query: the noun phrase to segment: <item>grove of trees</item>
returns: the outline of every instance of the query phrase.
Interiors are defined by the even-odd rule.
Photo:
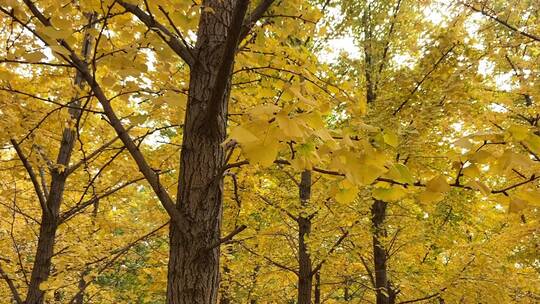
[[[0,225],[0,304],[70,303],[197,304],[477,303],[540,303],[540,1],[533,0],[0,0]]]

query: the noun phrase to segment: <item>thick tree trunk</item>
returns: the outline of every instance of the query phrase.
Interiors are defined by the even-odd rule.
[[[222,212],[222,171],[224,164],[224,151],[221,145],[226,136],[227,105],[230,89],[231,75],[230,70],[225,79],[216,79],[225,49],[228,27],[231,23],[235,0],[211,0],[203,2],[203,6],[213,8],[213,12],[202,12],[195,49],[196,61],[191,70],[188,102],[183,133],[183,146],[181,150],[177,208],[185,217],[185,221],[177,224],[183,227],[182,231],[175,225],[171,225],[170,234],[170,256],[168,270],[167,304],[212,304],[217,302],[219,283],[219,265],[220,249],[215,244],[219,243]],[[216,104],[212,104],[212,91],[218,82],[225,82],[225,91]],[[208,113],[215,113],[215,117],[209,116]]]
[[[297,219],[299,232],[299,246],[298,250],[299,260],[298,296],[298,304],[311,304],[312,279],[313,277],[312,262],[305,239],[305,237],[309,235],[311,231],[311,218],[306,215],[300,214]],[[302,207],[305,207],[309,202],[311,194],[311,171],[304,171],[301,175],[301,180],[299,188],[300,196],[300,200]]]

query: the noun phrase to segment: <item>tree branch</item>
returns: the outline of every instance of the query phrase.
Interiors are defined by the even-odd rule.
[[[26,170],[30,178],[33,185],[41,207],[43,212],[49,212],[49,209],[47,205],[47,200],[41,188],[40,187],[39,182],[35,173],[30,163],[24,154],[18,143],[14,139],[10,139],[11,142],[18,156]]]
[[[142,10],[137,6],[126,2],[121,0],[116,1],[128,11],[134,15],[142,22],[151,30],[155,32],[164,42],[168,44],[171,49],[182,59],[190,66],[193,65],[195,60],[193,55],[191,47],[187,45],[187,43],[182,36],[178,36],[174,34],[170,31],[163,25],[155,20],[155,18]]]
[[[250,32],[258,20],[259,20],[263,17],[275,0],[262,0],[256,8],[250,13],[249,12],[249,17],[245,19],[241,30],[239,41],[242,41]]]
[[[219,246],[232,240],[234,236],[235,236],[245,230],[248,227],[245,225],[241,225],[237,227],[231,232],[227,235],[222,238],[217,242],[208,247],[207,250],[211,250]]]
[[[221,102],[229,84],[229,82],[224,79],[229,79],[233,66],[237,48],[240,41],[239,39],[241,34],[242,26],[250,0],[238,0],[234,9],[231,23],[229,27],[222,56],[220,61],[220,65],[217,73],[209,102],[209,106],[206,114],[206,118],[202,120],[202,123],[212,126],[217,123],[217,117],[221,107]],[[215,128],[210,127],[208,130],[213,131]]]
[[[484,9],[479,9],[470,4],[460,1],[461,4],[469,8],[474,11],[479,13],[486,17],[491,19],[502,25],[515,32],[519,33],[519,34],[535,41],[540,42],[540,36],[535,35],[521,30],[510,24],[507,21],[503,20],[496,16],[490,14]]]
[[[23,304],[22,298],[21,297],[13,281],[4,271],[0,265],[0,277],[2,277],[6,282],[13,296],[13,298],[17,304]]]

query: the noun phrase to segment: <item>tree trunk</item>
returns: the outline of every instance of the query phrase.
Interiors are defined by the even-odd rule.
[[[373,241],[373,254],[375,274],[376,302],[378,304],[395,304],[395,294],[389,283],[387,272],[387,254],[383,244],[379,240],[386,235],[386,232],[383,225],[386,215],[387,202],[375,200],[372,206],[371,213],[372,211]]]
[[[203,6],[213,8],[213,12],[202,12],[195,49],[196,61],[191,70],[188,102],[185,117],[183,135],[183,144],[180,157],[180,171],[177,201],[177,208],[185,218],[184,222],[178,224],[183,227],[182,232],[175,224],[170,227],[170,254],[168,270],[167,304],[213,304],[217,302],[219,285],[219,266],[220,248],[214,244],[219,243],[222,212],[222,171],[224,164],[224,151],[221,143],[225,140],[226,134],[227,107],[230,90],[231,75],[230,70],[225,79],[216,79],[225,49],[228,27],[231,23],[233,7],[237,1],[229,0],[211,0],[203,2]],[[212,104],[212,90],[218,82],[225,82],[225,91],[216,104]],[[207,115],[211,112],[216,113],[215,118]]]
[[[315,281],[314,300],[314,304],[321,304],[321,284],[320,273],[320,269],[315,275]]]
[[[311,218],[307,215],[301,212],[297,219],[299,230],[299,269],[298,292],[298,304],[311,304],[312,279],[313,277],[312,263],[306,242],[305,241],[305,237],[309,235],[311,231]],[[301,205],[303,209],[309,202],[311,194],[311,171],[304,171],[301,175],[301,180],[299,188]]]
[[[40,289],[40,285],[47,280],[50,274],[56,234],[58,226],[60,208],[63,198],[66,180],[68,176],[67,169],[69,165],[73,149],[77,134],[74,129],[68,127],[63,129],[62,137],[59,150],[56,161],[57,167],[51,170],[51,180],[50,191],[42,210],[41,222],[36,253],[29,285],[25,302],[25,304],[40,304],[44,302],[44,292]],[[82,113],[78,96],[74,96],[72,106],[69,110],[70,117],[72,121],[78,121]],[[82,57],[86,60],[89,55],[91,47],[91,37],[87,32],[83,40],[82,53]],[[83,85],[82,74],[77,70],[74,81],[75,85],[82,89]],[[93,23],[94,15],[88,15],[89,23]]]

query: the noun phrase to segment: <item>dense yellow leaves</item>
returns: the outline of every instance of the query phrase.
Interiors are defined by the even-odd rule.
[[[388,286],[399,288],[398,303],[438,294],[429,299],[447,303],[530,303],[538,292],[538,230],[540,137],[538,133],[538,57],[540,53],[537,43],[460,4],[437,1],[342,1],[319,4],[298,0],[275,4],[239,46],[234,68],[228,112],[227,140],[221,144],[228,162],[211,174],[214,182],[224,178],[222,235],[245,223],[248,228],[222,247],[221,297],[233,303],[296,303],[298,274],[298,218],[310,218],[310,232],[304,239],[313,266],[321,264],[319,289],[326,303],[376,302],[377,289],[370,277],[375,271],[372,242],[376,236],[387,255]],[[60,226],[50,278],[40,285],[49,301],[67,302],[77,291],[81,279],[90,283],[85,295],[88,303],[161,303],[165,294],[168,248],[166,229],[142,240],[138,238],[169,220],[147,183],[140,179],[139,171],[112,129],[90,86],[73,87],[76,69],[69,65],[70,50],[58,43],[63,39],[77,55],[82,53],[83,35],[89,34],[93,45],[87,66],[137,146],[173,198],[178,187],[179,151],[192,148],[182,143],[191,69],[160,36],[165,32],[148,27],[113,1],[35,1],[53,26],[41,26],[22,1],[0,0],[1,7],[15,7],[15,14],[43,39],[37,38],[6,14],[1,16],[0,115],[3,130],[0,169],[0,265],[24,294],[26,287],[24,273],[31,273],[42,212],[31,180],[13,149],[10,139],[19,141],[39,183],[48,187],[53,174],[67,174],[73,165],[82,162],[67,182],[60,214],[90,202]],[[197,26],[200,15],[220,13],[198,1],[152,1],[126,0],[154,17],[176,37],[182,35],[188,45],[197,45]],[[509,11],[503,1],[463,1],[486,8],[521,29],[538,34],[537,3],[517,1]],[[77,139],[69,165],[55,163],[64,130],[76,131]],[[311,171],[311,197],[306,203],[299,200],[299,177],[306,170]],[[378,236],[373,226],[374,201],[387,202]],[[85,107],[80,120],[71,119],[69,112],[77,103]],[[89,12],[98,14],[95,26],[86,24]],[[11,294],[7,283],[0,281],[0,294]],[[134,181],[109,197],[93,199]],[[134,242],[133,246],[112,261],[123,248]],[[345,41],[345,47],[339,55],[340,41]],[[250,10],[262,2],[251,1]]]

